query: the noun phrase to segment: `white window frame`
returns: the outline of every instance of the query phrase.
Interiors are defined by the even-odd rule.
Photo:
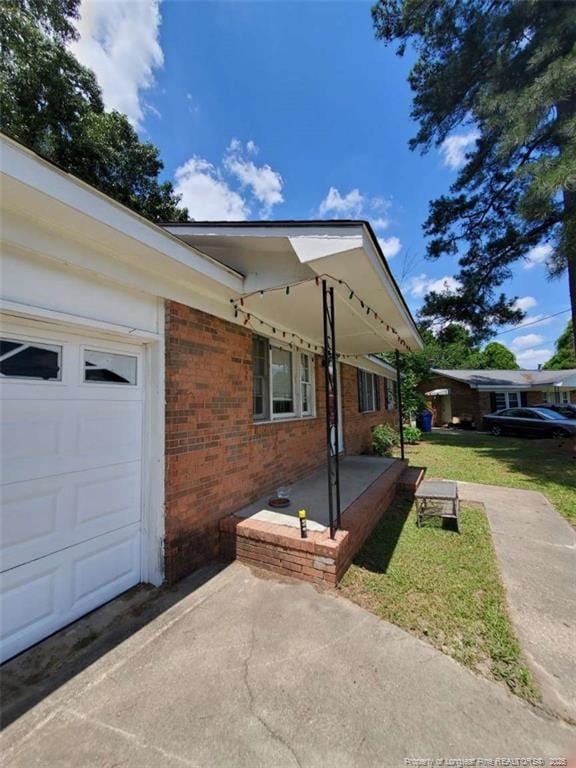
[[[397,406],[397,399],[395,382],[393,379],[385,378],[386,396],[386,411],[392,411],[396,410]]]
[[[360,413],[372,413],[378,411],[378,396],[377,392],[378,382],[378,375],[363,369],[358,369],[360,378],[360,385],[363,389],[366,382],[371,382],[370,391],[371,389],[372,404],[372,408],[362,408],[362,401],[358,403]]]
[[[58,368],[58,374],[56,378],[44,379],[37,376],[21,376],[5,374],[0,373],[0,379],[9,381],[14,380],[25,383],[29,382],[33,383],[35,382],[43,384],[47,383],[52,384],[61,384],[63,380],[63,372],[64,348],[62,344],[51,344],[44,341],[34,341],[30,339],[16,338],[2,333],[1,337],[3,341],[19,344],[21,347],[6,353],[1,357],[2,361],[18,354],[24,349],[28,347],[37,347],[57,354]]]
[[[299,388],[298,395],[300,399],[300,412],[303,417],[313,415],[314,391],[314,360],[312,356],[305,352],[301,351],[298,354],[298,378]],[[304,407],[303,387],[308,387],[308,408]],[[303,374],[307,367],[308,379],[307,381],[303,379]],[[303,365],[305,360],[308,365]]]
[[[141,356],[137,354],[123,352],[98,345],[81,345],[80,370],[80,380],[83,386],[90,387],[106,387],[139,388],[141,375],[140,369],[141,363]],[[92,352],[130,357],[136,361],[136,369],[135,382],[121,382],[89,380],[86,379],[86,355]]]
[[[267,388],[268,413],[265,417],[253,415],[253,424],[260,424],[281,421],[314,418],[316,414],[315,360],[314,355],[300,348],[294,348],[289,345],[264,336],[259,337],[265,339],[268,346],[268,374],[265,384]],[[289,352],[291,356],[293,404],[293,410],[288,413],[275,414],[273,410],[272,355],[274,348]],[[308,359],[309,371],[309,406],[307,410],[303,410],[302,399],[302,359],[304,355]]]
[[[503,392],[495,392],[495,397],[502,396],[504,397],[505,405],[500,407],[496,404],[496,410],[500,410],[512,408],[528,407],[526,406],[522,406],[521,401],[521,393],[518,391],[507,391]],[[516,403],[511,403],[510,399],[510,395],[513,395],[516,399]]]
[[[549,390],[543,391],[543,401],[548,404],[553,404],[562,405],[571,404],[570,392],[567,390],[562,390],[556,389],[554,390]]]

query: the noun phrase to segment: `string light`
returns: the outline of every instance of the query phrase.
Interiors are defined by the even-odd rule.
[[[364,300],[357,296],[355,291],[351,287],[344,279],[336,278],[328,274],[314,276],[314,281],[316,286],[320,286],[320,279],[333,281],[339,285],[344,285],[349,291],[348,301],[355,300],[359,302],[361,308],[366,310],[366,315],[368,318],[372,314],[374,319],[384,327],[387,333],[394,335],[399,346],[407,350],[411,350],[409,346],[396,330],[382,319]],[[287,285],[266,289],[266,292],[270,292],[283,290],[287,296],[290,295],[291,288],[298,285],[311,282],[309,278],[297,281]],[[234,317],[238,318],[238,311],[245,315],[244,325],[247,325],[251,318],[251,315],[240,309],[237,302],[239,300],[231,299],[230,300],[234,308]],[[247,294],[239,298],[240,307],[244,307],[244,301],[254,295],[258,294],[263,297],[265,290],[260,289],[251,293]],[[272,333],[276,335],[276,327],[264,320],[257,318],[261,326],[263,325],[271,329]],[[290,337],[299,341],[301,345],[308,344],[309,350],[313,346],[292,332]],[[282,337],[286,339],[286,331],[282,331]],[[343,357],[359,357],[356,355],[340,356]],[[317,345],[313,345],[315,350],[318,349]],[[322,350],[322,345],[319,349]]]

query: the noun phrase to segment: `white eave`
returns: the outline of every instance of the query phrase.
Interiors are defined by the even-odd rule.
[[[248,321],[249,327],[266,334],[272,326],[284,338],[301,338],[320,346],[322,342],[322,300],[320,284],[323,279],[334,289],[337,350],[343,356],[369,355],[398,349],[402,351],[422,349],[422,342],[414,321],[401,295],[369,225],[362,221],[315,221],[311,222],[221,222],[165,224],[167,230],[189,244],[245,275],[245,289],[240,316]],[[282,289],[290,285],[289,294]]]
[[[195,295],[199,292],[225,302],[232,295],[241,295],[244,285],[243,277],[231,268],[187,245],[158,226],[130,210],[76,177],[66,172],[4,135],[0,135],[2,190],[3,241],[15,248],[37,253],[124,283],[132,282],[134,287],[181,301],[185,300],[187,286]],[[65,255],[57,244],[63,239],[71,245]],[[50,245],[53,232],[55,246],[52,253]],[[93,254],[99,254],[103,258],[96,260]]]

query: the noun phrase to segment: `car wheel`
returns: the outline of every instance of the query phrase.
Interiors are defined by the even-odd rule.
[[[557,428],[552,430],[551,435],[553,439],[561,439],[566,438],[567,434],[564,430],[560,428]]]
[[[490,429],[491,434],[495,436],[501,436],[502,434],[502,430],[501,426],[497,425],[492,425]]]

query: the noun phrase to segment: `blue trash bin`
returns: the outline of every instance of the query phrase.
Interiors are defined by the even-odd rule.
[[[426,410],[421,412],[422,430],[423,432],[428,433],[432,431],[432,421],[433,415],[431,411]]]

